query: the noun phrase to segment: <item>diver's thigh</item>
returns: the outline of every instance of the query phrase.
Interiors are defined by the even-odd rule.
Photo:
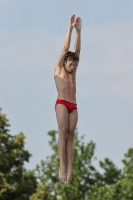
[[[61,128],[63,127],[68,128],[68,112],[67,107],[61,104],[57,104],[55,108],[56,116],[58,124],[58,127]]]
[[[73,132],[75,130],[78,120],[78,113],[77,109],[74,109],[70,114],[69,112],[68,121],[68,130],[69,132]]]

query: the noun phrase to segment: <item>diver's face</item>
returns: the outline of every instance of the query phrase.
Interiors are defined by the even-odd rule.
[[[72,60],[68,59],[67,60],[65,64],[64,65],[64,69],[65,67],[66,71],[70,73],[74,71],[72,70],[74,70],[76,66],[76,62]]]

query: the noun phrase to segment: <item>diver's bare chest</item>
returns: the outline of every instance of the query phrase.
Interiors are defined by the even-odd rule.
[[[73,75],[65,76],[67,75],[62,75],[61,77],[62,81],[67,82],[71,84],[75,83],[75,77]]]
[[[76,76],[75,72],[71,73],[68,73],[64,70],[60,70],[62,71],[58,71],[54,74],[55,82],[60,85],[62,84],[65,85],[63,84],[68,85],[72,85],[72,86],[76,85]]]
[[[55,81],[59,83],[60,81],[60,83],[69,84],[75,84],[75,77],[73,75],[69,74],[70,75],[61,74],[59,75],[55,75]]]

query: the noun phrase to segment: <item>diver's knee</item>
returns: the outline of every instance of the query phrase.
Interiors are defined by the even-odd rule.
[[[68,131],[67,135],[67,139],[72,140],[74,139],[74,131],[70,132],[72,131]]]
[[[60,134],[63,135],[67,135],[68,131],[68,129],[65,125],[63,128],[62,126],[59,130]]]

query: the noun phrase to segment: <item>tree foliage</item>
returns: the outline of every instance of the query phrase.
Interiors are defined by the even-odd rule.
[[[32,195],[30,196],[29,200],[52,200],[53,199],[49,192],[48,191],[47,187],[45,187],[47,186],[42,183],[38,184],[37,187],[36,192]]]
[[[69,184],[62,184],[58,179],[58,175],[59,161],[57,153],[57,142],[58,132],[56,131],[51,131],[47,134],[49,135],[51,139],[50,139],[49,143],[53,151],[53,154],[46,159],[45,161],[41,161],[41,164],[37,166],[38,177],[40,178],[40,181],[45,183],[48,187],[49,192],[53,192],[54,194],[54,198],[55,200],[60,199],[68,199],[75,200],[77,199],[84,200],[88,198],[88,195],[91,199],[95,197],[98,191],[98,188],[107,185],[118,182],[117,181],[121,176],[121,170],[118,170],[116,166],[108,159],[105,159],[104,162],[100,161],[100,165],[104,170],[104,174],[99,173],[96,169],[93,164],[93,162],[96,158],[94,157],[94,153],[96,146],[94,142],[90,141],[90,142],[86,144],[83,142],[84,138],[84,136],[79,137],[77,130],[75,130],[75,136],[73,146],[73,175],[72,182]]]
[[[9,134],[9,129],[8,129],[10,125],[7,118],[6,119],[6,115],[2,114],[0,109],[0,199],[3,200],[8,200],[6,199],[15,200],[25,200],[35,191],[36,185],[36,178],[33,171],[29,172],[25,170],[23,166],[25,161],[27,161],[28,162],[31,155],[30,154],[24,147],[24,141],[25,137],[23,133],[19,133],[19,134],[13,136]]]
[[[73,146],[73,176],[71,184],[64,184],[60,182],[58,177],[59,161],[57,151],[57,144],[58,132],[54,130],[48,132],[50,139],[49,144],[52,150],[52,154],[44,160],[42,160],[40,164],[36,166],[36,169],[29,171],[24,168],[24,162],[28,162],[31,155],[24,147],[25,143],[25,137],[23,133],[18,134],[13,136],[9,134],[9,124],[6,115],[2,114],[0,109],[0,200],[50,200],[96,200],[133,200],[133,148],[130,148],[124,156],[123,161],[123,169],[118,169],[114,163],[108,158],[106,158],[102,161],[99,161],[99,166],[103,172],[99,172],[94,165],[94,161],[96,160],[94,153],[97,145],[92,141],[84,143],[84,136],[79,136],[77,129],[75,131],[75,136]]]

